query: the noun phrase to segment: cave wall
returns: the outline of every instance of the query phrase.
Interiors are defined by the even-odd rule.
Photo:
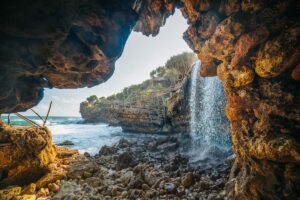
[[[37,104],[43,96],[43,88],[66,88],[91,87],[107,80],[114,71],[114,63],[121,54],[127,38],[133,28],[147,35],[156,35],[168,16],[174,12],[175,7],[179,7],[190,25],[183,37],[202,61],[201,76],[217,76],[223,81],[227,99],[226,114],[230,122],[233,146],[236,158],[226,189],[228,199],[294,199],[300,196],[300,106],[299,22],[299,1],[293,0],[282,1],[276,0],[231,0],[128,0],[124,1],[110,0],[39,1],[35,0],[14,0],[0,3],[0,113],[25,110]]]
[[[9,113],[28,109],[36,105],[43,97],[43,88],[72,88],[91,87],[104,82],[113,74],[115,62],[121,55],[127,39],[133,28],[137,31],[141,31],[144,35],[157,35],[160,27],[165,23],[167,17],[174,13],[177,3],[173,1],[151,0],[125,0],[121,1],[115,0],[64,0],[58,1],[16,0],[1,2],[0,13],[0,113]]]
[[[43,98],[43,88],[70,88],[91,87],[106,81],[112,74],[114,70],[114,64],[116,60],[121,54],[126,41],[138,18],[137,14],[132,8],[132,1],[84,0],[85,1],[73,0],[72,1],[64,0],[60,1],[16,0],[1,2],[0,13],[0,113],[22,111],[34,106]]]
[[[188,19],[189,27],[183,37],[202,61],[201,76],[218,76],[223,82],[227,97],[226,114],[230,122],[233,147],[236,157],[226,189],[228,199],[262,199],[266,200],[287,199],[297,199],[300,195],[300,118],[299,47],[299,1],[198,1],[186,0],[182,9],[183,15]]]

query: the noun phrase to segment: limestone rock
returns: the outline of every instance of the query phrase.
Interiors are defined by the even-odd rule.
[[[101,148],[99,152],[99,155],[105,155],[103,156],[107,155],[110,155],[116,152],[118,150],[114,147],[110,147],[106,145],[105,145],[102,147]]]
[[[37,196],[36,198],[36,195],[32,195],[34,194],[30,195],[23,195],[19,197],[16,198],[19,200],[36,200]]]
[[[117,168],[120,169],[131,167],[135,165],[136,163],[135,164],[135,159],[131,152],[127,152],[127,151],[121,154],[117,157]]]
[[[43,87],[72,88],[88,86],[90,87],[105,81],[113,74],[115,60],[120,56],[128,36],[131,30],[134,26],[138,18],[137,14],[133,9],[132,1],[111,1],[108,3],[104,1],[83,1],[43,2],[39,2],[34,0],[30,3],[18,1],[16,2],[6,2],[1,5],[1,18],[4,19],[1,23],[1,33],[0,38],[1,44],[0,51],[2,56],[0,60],[1,66],[7,66],[1,68],[1,94],[0,113],[24,110],[29,108],[37,104],[43,96]],[[5,81],[2,77],[6,77],[9,81]],[[12,69],[8,66],[16,66]],[[42,22],[37,19],[44,19]]]
[[[6,200],[10,200],[17,196],[21,194],[21,192],[22,188],[20,187],[11,187],[11,188],[0,190],[0,195],[1,199]]]
[[[192,172],[187,173],[183,178],[182,176],[181,183],[182,185],[187,188],[191,186],[194,182],[194,177]]]
[[[26,194],[30,195],[35,194],[36,190],[36,184],[34,183],[32,183],[30,184],[23,189],[22,191],[22,195]]]
[[[28,184],[37,180],[46,173],[47,170],[50,163],[54,162],[56,156],[56,152],[55,148],[52,143],[51,139],[51,135],[50,131],[46,128],[33,128],[35,127],[27,128],[21,128],[15,128],[5,127],[4,130],[5,132],[9,132],[10,136],[10,142],[6,145],[0,147],[0,155],[2,155],[0,162],[0,171],[7,170],[7,177],[1,178],[0,181],[0,185],[5,186],[3,187],[13,184],[23,185]],[[10,154],[8,154],[11,149],[15,150]]]

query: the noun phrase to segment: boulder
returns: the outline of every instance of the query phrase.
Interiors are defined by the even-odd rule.
[[[117,149],[114,147],[110,147],[106,145],[105,145],[100,149],[99,154],[99,156],[103,156],[101,155],[106,156],[111,155],[117,152]]]
[[[135,158],[134,157],[132,153],[127,151],[123,153],[121,153],[121,154],[117,156],[117,160],[116,167],[118,170],[126,168],[135,166],[136,164]]]
[[[188,172],[188,173],[184,175],[181,179],[181,183],[184,187],[188,188],[194,184],[194,177],[192,172]]]

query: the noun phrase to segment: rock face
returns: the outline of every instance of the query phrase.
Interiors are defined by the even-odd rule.
[[[204,76],[211,76],[218,75],[224,84],[227,98],[226,114],[231,123],[231,133],[234,151],[236,155],[236,159],[232,169],[229,181],[226,186],[228,199],[295,199],[300,196],[300,142],[299,138],[300,120],[300,87],[297,76],[300,58],[299,43],[299,2],[295,1],[213,1],[192,1],[186,0],[182,9],[184,16],[188,19],[189,27],[185,34],[185,39],[193,50],[197,53],[203,64],[200,74]]]
[[[180,4],[177,0],[115,1],[102,0],[66,1],[15,1],[1,2],[0,13],[0,54],[0,112],[13,112],[32,107],[41,99],[44,87],[73,88],[96,85],[108,79],[113,71],[114,62],[120,55],[131,29],[137,24],[136,29],[148,35],[157,33],[159,28],[176,7],[181,7],[183,14],[188,19],[189,27],[184,37],[190,46],[202,61],[201,76],[218,76],[224,82],[227,98],[226,114],[231,124],[233,147],[236,157],[235,163],[227,186],[228,199],[295,199],[300,196],[299,187],[300,144],[299,131],[300,127],[299,42],[299,1],[294,0],[284,1],[275,0],[251,1],[246,0],[220,1],[185,0]]]
[[[197,59],[194,53],[185,52],[171,57],[164,65],[157,68],[150,72],[150,78],[141,83],[124,88],[122,92],[106,97],[99,97],[92,95],[85,101],[80,104],[80,112],[83,119],[87,122],[102,122],[123,127],[123,131],[142,133],[189,133],[189,120],[190,116],[189,111],[190,72],[194,63]]]
[[[56,157],[56,152],[55,148],[52,144],[51,139],[51,135],[48,129],[33,128],[18,128],[4,127],[0,134],[4,137],[0,140],[0,173],[1,171],[0,183],[1,187],[17,184],[22,186],[36,181],[41,177],[46,174],[48,169],[48,165],[54,161]]]
[[[0,25],[0,62],[1,66],[0,71],[1,76],[0,89],[2,91],[0,95],[0,112],[13,112],[27,109],[37,104],[43,96],[43,87],[69,88],[90,87],[106,81],[112,74],[114,70],[114,64],[116,60],[121,54],[127,38],[138,18],[137,14],[132,8],[132,1],[81,1],[42,2],[34,0],[27,2],[17,0],[9,2],[1,3],[0,16],[1,20]]]
[[[120,103],[122,104],[116,104],[112,101],[105,105],[102,105],[98,108],[96,104],[92,104],[86,101],[81,103],[80,108],[81,115],[87,123],[102,122],[112,125],[121,126],[124,132],[149,133],[187,133],[189,130],[189,124],[188,85],[188,79],[185,79],[179,86],[179,88],[174,90],[168,91],[168,93],[139,100],[136,102],[128,104]]]

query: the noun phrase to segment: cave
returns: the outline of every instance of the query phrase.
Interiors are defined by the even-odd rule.
[[[110,0],[59,1],[13,0],[8,2],[1,2],[0,11],[0,113],[12,113],[26,110],[38,104],[43,97],[43,88],[72,88],[91,87],[104,82],[113,74],[115,61],[120,57],[129,34],[133,30],[148,36],[159,34],[159,29],[174,12],[176,8],[180,9],[189,26],[184,35],[184,39],[202,62],[200,76],[217,76],[223,83],[227,99],[225,113],[230,123],[233,150],[236,156],[226,187],[227,199],[296,199],[300,197],[300,107],[299,20],[300,3],[295,0],[286,1],[272,0],[257,1],[239,0],[228,1],[224,0],[130,0],[122,1]]]

